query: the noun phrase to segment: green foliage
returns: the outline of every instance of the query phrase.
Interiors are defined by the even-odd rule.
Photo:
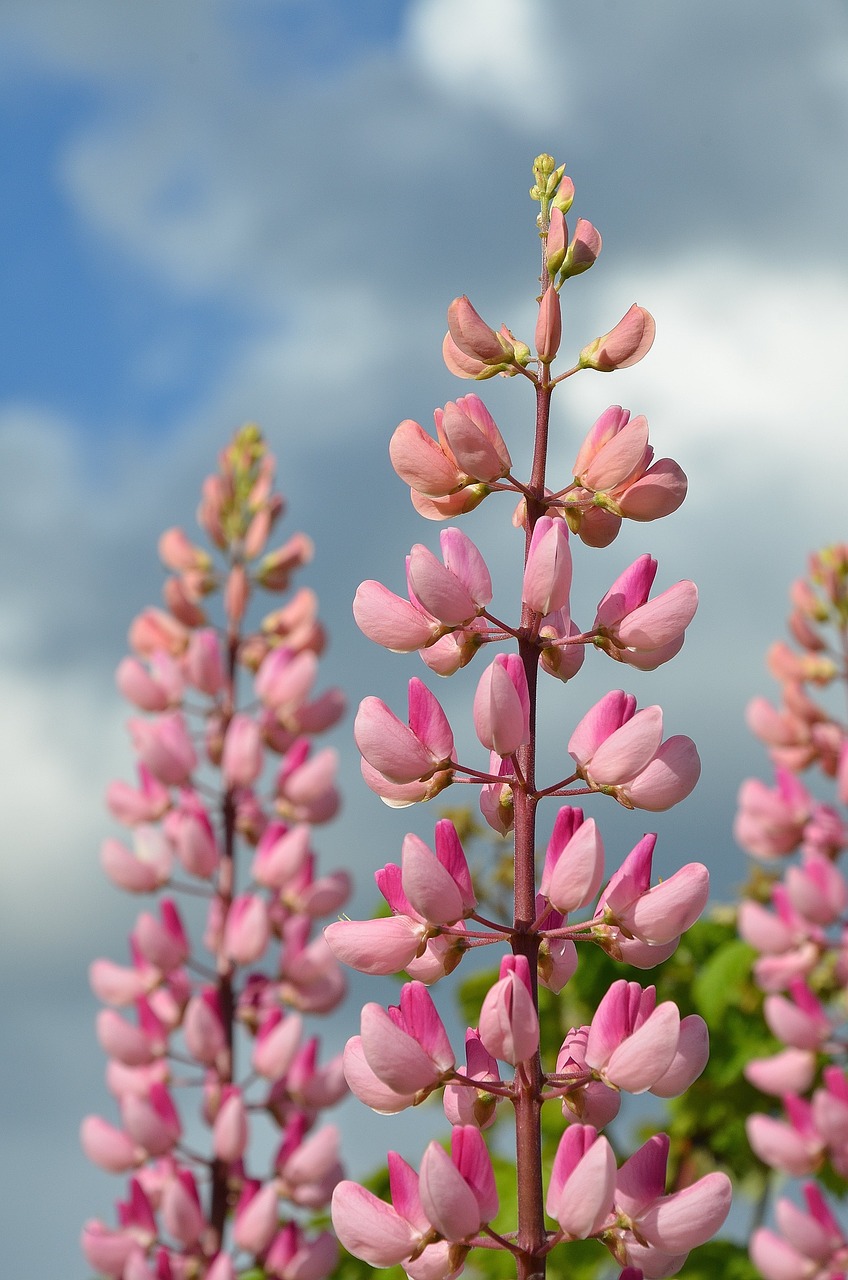
[[[683,1268],[678,1274],[678,1280],[715,1280],[718,1276],[723,1280],[760,1280],[760,1273],[749,1259],[746,1247],[728,1241],[716,1240],[706,1244],[691,1252]]]

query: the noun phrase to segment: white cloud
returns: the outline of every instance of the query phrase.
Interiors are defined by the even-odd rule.
[[[429,79],[438,92],[447,93],[455,102],[456,125],[463,126],[462,103],[483,109],[510,126],[516,124],[535,129],[550,127],[553,115],[566,115],[571,100],[561,52],[552,65],[549,44],[551,10],[540,0],[525,0],[517,7],[514,0],[419,0],[410,7],[406,27],[407,50],[413,64]]]

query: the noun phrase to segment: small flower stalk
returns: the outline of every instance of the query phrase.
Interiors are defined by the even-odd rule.
[[[435,435],[411,419],[400,424],[389,443],[390,460],[423,518],[443,524],[438,555],[420,543],[408,553],[404,587],[365,581],[356,594],[353,614],[366,637],[392,651],[418,654],[432,673],[451,677],[481,657],[469,703],[480,754],[458,753],[453,725],[425,679],[411,677],[405,712],[368,696],[356,716],[355,735],[366,783],[384,802],[397,808],[427,801],[454,785],[477,787],[483,819],[514,846],[514,899],[511,917],[492,921],[479,908],[458,831],[448,818],[438,821],[432,845],[410,833],[396,862],[378,869],[375,880],[392,914],[368,922],[339,920],[324,931],[334,955],[363,973],[406,973],[396,1007],[364,1006],[360,1032],[345,1049],[344,1073],[353,1092],[377,1112],[396,1113],[437,1093],[452,1127],[450,1150],[431,1142],[416,1169],[390,1152],[390,1202],[347,1180],[333,1192],[332,1221],[344,1247],[374,1267],[400,1264],[413,1280],[453,1280],[478,1249],[508,1251],[520,1280],[568,1273],[568,1243],[593,1238],[603,1241],[628,1278],[671,1276],[722,1225],[730,1205],[730,1182],[723,1173],[667,1186],[668,1139],[658,1134],[620,1165],[604,1129],[617,1114],[622,1093],[678,1096],[702,1072],[708,1057],[707,1027],[699,1016],[685,1017],[651,985],[616,980],[587,1025],[569,1029],[555,1061],[541,1060],[539,986],[562,992],[591,943],[646,971],[667,957],[706,904],[707,869],[694,861],[660,882],[651,875],[656,835],[644,834],[618,868],[598,829],[604,803],[655,813],[686,799],[698,780],[701,765],[692,740],[666,731],[662,711],[617,688],[589,708],[577,694],[560,760],[542,761],[536,745],[540,688],[575,678],[589,649],[601,660],[653,670],[677,655],[698,605],[691,581],[654,589],[658,562],[644,554],[602,588],[594,620],[584,627],[571,616],[571,581],[581,571],[585,548],[609,546],[626,521],[648,522],[674,512],[686,496],[686,476],[672,459],[654,460],[646,419],[616,405],[603,412],[576,449],[570,475],[550,474],[548,440],[551,397],[571,376],[624,370],[647,354],[654,337],[654,319],[637,304],[607,333],[574,351],[561,373],[555,366],[571,339],[562,317],[562,286],[591,268],[601,252],[601,234],[583,218],[570,233],[565,220],[574,197],[573,183],[548,155],[537,158],[531,196],[538,202],[543,264],[533,348],[480,315],[465,295],[450,304],[443,356],[449,372],[468,381],[510,376],[533,389],[535,431],[532,470],[526,479],[517,478],[509,445],[480,397],[469,393],[435,411]],[[430,990],[456,968],[469,948],[499,946],[499,970],[465,1036],[464,1057],[449,1041]],[[484,554],[457,522],[498,493],[511,495],[519,587],[513,607],[496,600]],[[507,1110],[515,1122],[517,1221],[503,1221],[484,1132]],[[549,1178],[542,1173],[542,1107],[562,1116],[562,1135]],[[537,808],[548,800],[559,806],[545,855],[537,867]]]
[[[320,874],[312,842],[313,827],[333,817],[338,807],[334,752],[313,749],[313,738],[337,722],[345,707],[338,690],[316,690],[325,639],[311,591],[300,589],[249,631],[245,619],[257,594],[286,592],[294,573],[311,558],[311,543],[301,534],[272,551],[266,545],[284,504],[273,488],[274,461],[255,426],[240,429],[220,457],[220,469],[204,482],[198,518],[212,550],[194,544],[180,528],[165,532],[158,549],[168,571],[165,609],[145,609],[130,627],[131,654],[118,666],[117,685],[135,709],[128,726],[138,761],[138,783],[113,782],[106,797],[112,815],[130,830],[125,840],[106,839],[101,858],[105,874],[124,892],[153,897],[130,933],[128,962],[97,960],[91,967],[91,985],[104,1006],[97,1018],[97,1037],[109,1060],[105,1074],[117,1117],[90,1116],[82,1122],[82,1147],[94,1164],[128,1178],[126,1199],[118,1202],[115,1226],[94,1219],[85,1225],[81,1244],[88,1264],[100,1276],[123,1280],[230,1280],[249,1271],[276,1280],[328,1276],[337,1261],[334,1235],[310,1222],[328,1204],[341,1175],[338,1131],[319,1114],[348,1092],[340,1056],[323,1064],[304,1017],[332,1012],[345,995],[346,979],[315,923],[340,909],[350,892],[347,873]]]
[[[752,778],[741,784],[735,828],[736,841],[765,868],[752,877],[738,914],[739,935],[755,949],[754,979],[764,993],[763,1016],[778,1046],[774,1054],[748,1062],[747,1079],[774,1101],[771,1109],[748,1117],[747,1137],[755,1154],[777,1174],[827,1179],[848,1177],[848,1064],[844,1034],[848,887],[841,859],[848,845],[848,766],[848,723],[826,696],[844,692],[848,679],[848,547],[837,544],[810,556],[807,576],[792,584],[788,626],[794,645],[777,641],[767,653],[767,667],[781,685],[781,706],[756,697],[748,706],[748,726],[765,745],[775,767],[774,786]],[[805,1183],[806,1211],[781,1198],[774,1207],[775,1229],[762,1227],[752,1237],[750,1255],[767,1280],[773,1277],[841,1274],[848,1263],[848,1246],[816,1180]],[[822,785],[807,785],[804,774],[817,773]]]

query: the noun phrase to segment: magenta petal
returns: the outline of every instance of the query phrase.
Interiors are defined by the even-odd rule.
[[[668,1135],[656,1134],[640,1147],[618,1170],[616,1200],[617,1206],[631,1217],[636,1217],[649,1205],[664,1193],[669,1145]]]
[[[453,1128],[451,1135],[451,1159],[475,1195],[482,1221],[487,1223],[497,1215],[499,1202],[493,1169],[487,1146],[478,1127],[471,1125],[460,1125]]]
[[[588,1066],[596,1069],[604,1066],[627,1033],[626,1012],[629,1003],[630,985],[626,979],[619,979],[610,986],[601,1001],[593,1017],[588,1036],[585,1053],[585,1060]]]

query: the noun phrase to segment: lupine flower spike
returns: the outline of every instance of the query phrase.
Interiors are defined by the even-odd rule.
[[[312,737],[338,720],[345,704],[337,690],[312,697],[324,640],[308,593],[295,596],[250,633],[244,621],[257,591],[285,591],[293,574],[311,555],[310,543],[298,534],[277,550],[265,549],[283,502],[273,490],[273,461],[256,427],[244,427],[220,456],[220,470],[206,480],[198,518],[213,550],[196,545],[181,529],[170,529],[160,539],[160,555],[172,574],[165,592],[168,610],[145,610],[129,629],[133,653],[118,666],[118,686],[137,711],[128,725],[138,759],[139,786],[113,782],[107,799],[113,816],[130,828],[129,844],[107,838],[101,854],[102,869],[119,888],[140,895],[168,889],[157,910],[142,910],[131,933],[129,965],[99,960],[91,966],[91,986],[106,1006],[97,1017],[97,1038],[109,1058],[106,1082],[117,1103],[118,1124],[92,1115],[82,1122],[82,1145],[90,1160],[110,1172],[129,1175],[127,1201],[119,1201],[116,1227],[92,1219],[82,1231],[82,1249],[97,1274],[119,1280],[230,1280],[259,1265],[268,1277],[326,1277],[336,1265],[337,1244],[330,1232],[310,1226],[310,1216],[327,1205],[341,1174],[336,1127],[319,1123],[319,1114],[347,1092],[340,1056],[322,1066],[301,1014],[329,1013],[345,995],[345,978],[313,922],[343,905],[350,888],[346,872],[320,877],[311,845],[312,824],[332,815],[337,805],[332,754],[312,754]],[[223,600],[220,622],[211,622],[215,594]],[[180,904],[203,902],[206,921]]]
[[[432,843],[410,832],[397,862],[380,867],[375,878],[391,914],[371,921],[338,920],[324,934],[335,956],[366,974],[406,974],[397,1005],[367,1004],[344,1056],[345,1078],[362,1103],[391,1115],[441,1092],[451,1132],[450,1151],[431,1141],[416,1169],[390,1152],[388,1201],[347,1180],[333,1194],[333,1222],[344,1247],[374,1267],[400,1264],[413,1280],[454,1280],[477,1249],[506,1250],[521,1280],[569,1273],[568,1248],[575,1241],[597,1238],[610,1249],[626,1280],[672,1275],[721,1226],[730,1205],[730,1184],[723,1172],[666,1189],[667,1139],[656,1137],[620,1166],[604,1129],[618,1113],[622,1093],[677,1097],[699,1076],[709,1056],[706,1025],[649,986],[621,979],[612,984],[588,1024],[568,1029],[555,1060],[544,1061],[538,985],[559,993],[589,956],[577,944],[592,941],[616,958],[648,970],[667,957],[706,904],[709,874],[697,861],[652,884],[653,834],[644,834],[619,867],[600,836],[600,811],[611,798],[626,808],[658,813],[686,798],[698,780],[701,762],[689,737],[667,734],[659,705],[638,709],[634,695],[615,689],[559,732],[560,759],[542,760],[537,736],[541,681],[575,679],[587,651],[649,672],[677,655],[697,606],[697,588],[685,579],[650,596],[659,565],[644,554],[601,588],[593,625],[583,628],[571,615],[572,578],[582,570],[583,547],[607,546],[628,520],[646,522],[674,512],[686,494],[686,477],[674,461],[654,458],[646,418],[614,405],[590,428],[569,474],[548,477],[547,442],[551,397],[565,380],[586,370],[604,373],[626,368],[647,354],[654,337],[654,319],[636,304],[608,333],[574,352],[562,373],[555,363],[572,338],[562,315],[562,288],[598,260],[602,237],[587,219],[565,226],[575,186],[548,155],[533,166],[543,250],[533,350],[505,326],[495,329],[463,294],[450,305],[443,355],[449,373],[479,382],[499,374],[534,388],[536,435],[531,475],[520,481],[501,431],[478,395],[465,395],[435,411],[435,437],[410,418],[399,425],[388,446],[392,464],[425,519],[448,522],[436,549],[422,542],[409,549],[403,593],[369,580],[355,594],[354,616],[365,636],[389,650],[418,654],[433,673],[452,677],[486,648],[469,700],[471,733],[457,734],[425,680],[411,678],[406,719],[374,696],[364,699],[354,723],[364,779],[381,800],[396,807],[431,800],[450,784],[478,787],[483,818],[514,850],[514,901],[507,919],[493,919],[478,899],[457,830],[449,819],[438,820]],[[465,1062],[449,1040],[432,993],[472,947],[506,948],[465,1039]],[[483,552],[454,522],[501,493],[511,494],[517,587],[512,609],[497,599]],[[515,1121],[517,1222],[500,1213],[484,1131],[509,1114]],[[790,1012],[799,1036],[819,1046],[830,1028],[800,991]],[[563,1119],[548,1186],[542,1172],[542,1106]],[[812,865],[794,895],[821,917],[830,882]],[[542,867],[535,867],[537,807],[551,797],[559,806]]]

